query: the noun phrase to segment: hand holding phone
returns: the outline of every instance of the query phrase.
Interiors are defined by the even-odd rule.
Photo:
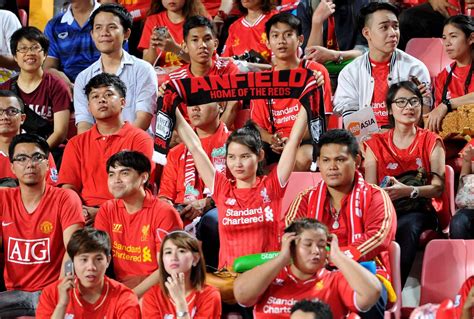
[[[391,182],[391,180],[390,176],[385,176],[381,182],[380,185],[381,188],[384,188],[390,186]]]
[[[160,27],[155,27],[155,29],[153,31],[155,34],[161,38],[167,38],[169,33],[167,27],[162,26]]]

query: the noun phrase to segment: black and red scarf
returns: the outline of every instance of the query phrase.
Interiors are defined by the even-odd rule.
[[[158,98],[158,110],[156,118],[155,135],[155,162],[166,165],[166,156],[175,124],[175,110],[182,102],[190,106],[225,101],[262,99],[279,99],[294,98],[299,100],[306,110],[308,117],[308,126],[313,145],[313,162],[312,169],[315,169],[316,155],[316,146],[322,133],[326,131],[324,116],[324,98],[322,88],[318,86],[312,71],[304,68],[269,72],[253,72],[238,74],[230,74],[188,78],[184,79],[174,79],[168,84],[163,97]],[[319,94],[318,105],[314,105],[314,94]]]

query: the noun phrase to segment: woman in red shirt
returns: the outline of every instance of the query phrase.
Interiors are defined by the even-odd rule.
[[[255,319],[272,318],[290,318],[290,310],[293,304],[302,299],[318,299],[328,304],[335,319],[343,319],[350,312],[366,311],[376,303],[380,295],[382,287],[378,279],[354,260],[346,256],[339,248],[337,236],[329,234],[326,226],[314,219],[305,218],[295,221],[286,228],[282,239],[281,250],[277,257],[266,263],[244,273],[236,279],[234,290],[235,296],[239,304],[250,306],[255,305],[254,314]],[[340,271],[328,271],[325,266],[329,260]],[[329,238],[331,238],[329,254],[327,250]]]
[[[420,120],[423,103],[422,95],[415,84],[409,81],[404,81],[390,86],[387,96],[386,104],[392,128],[386,132],[372,135],[371,139],[364,143],[365,153],[365,178],[368,183],[380,184],[387,175],[389,186],[384,188],[393,201],[404,198],[426,198],[430,199],[440,197],[444,188],[445,160],[445,152],[442,140],[438,135],[428,130],[419,128],[417,124]],[[436,227],[436,216],[433,211],[402,211],[397,209],[397,225],[396,240],[401,246],[401,274],[403,286],[407,278],[416,254],[419,238],[424,230]],[[416,187],[406,185],[398,181],[396,177],[408,171],[416,171],[423,168],[430,178],[427,185]]]
[[[221,300],[219,292],[216,288],[205,284],[205,264],[198,240],[187,233],[183,231],[174,231],[165,236],[160,250],[159,265],[159,284],[150,289],[144,296],[142,307],[142,314],[143,318],[178,318],[182,319],[201,318],[207,318],[216,319],[221,317]]]
[[[138,47],[139,50],[143,50],[143,59],[154,65],[156,65],[171,69],[177,68],[189,62],[189,57],[181,49],[181,44],[183,41],[183,25],[185,20],[192,16],[199,15],[207,17],[208,15],[203,5],[200,0],[157,0],[152,2],[150,10],[150,14],[146,19],[141,38]]]
[[[436,132],[441,130],[442,121],[446,114],[452,110],[456,109],[460,106],[474,103],[474,83],[472,79],[474,67],[473,62],[474,22],[472,17],[463,15],[456,15],[447,19],[444,25],[443,36],[443,41],[447,54],[454,62],[441,71],[437,76],[435,80],[435,98],[436,106],[433,111],[427,114],[427,128]]]
[[[245,255],[278,250],[279,246],[280,234],[281,201],[285,191],[288,180],[295,164],[296,152],[306,128],[307,122],[306,110],[301,108],[277,166],[273,168],[266,177],[256,173],[264,157],[263,144],[257,127],[252,123],[247,125],[231,134],[226,143],[226,165],[233,178],[229,180],[225,174],[218,173],[203,149],[198,137],[177,108],[176,112],[177,118],[176,129],[183,142],[192,154],[196,168],[205,185],[209,189],[218,211],[218,224],[220,244],[219,259],[219,268],[231,269],[235,258]]]

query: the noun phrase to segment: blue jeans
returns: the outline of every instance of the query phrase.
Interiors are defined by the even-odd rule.
[[[468,240],[470,239],[474,239],[474,209],[463,208],[458,210],[451,220],[450,225],[450,239],[464,239]]]
[[[213,272],[217,269],[218,265],[219,250],[220,246],[219,244],[218,223],[218,215],[217,208],[213,208],[205,213],[197,225],[196,234],[197,238],[202,241],[202,249],[208,270],[208,271]]]
[[[13,290],[11,291],[0,292],[0,317],[6,317],[29,316],[35,316],[36,309],[38,304],[41,291],[31,292]]]

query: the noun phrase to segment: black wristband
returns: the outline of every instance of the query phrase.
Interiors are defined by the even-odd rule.
[[[441,102],[447,106],[447,108],[448,112],[452,112],[452,107],[451,100],[449,99],[445,99]]]

